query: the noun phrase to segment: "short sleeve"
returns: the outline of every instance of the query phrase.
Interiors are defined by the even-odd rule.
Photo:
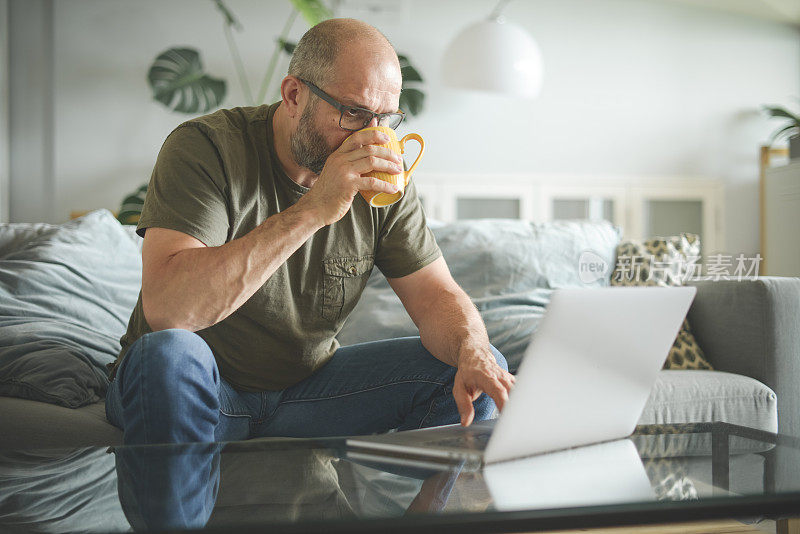
[[[441,254],[432,231],[428,228],[423,210],[413,180],[406,189],[404,197],[397,203],[385,209],[389,210],[380,230],[375,260],[376,264],[386,278],[399,278],[413,273],[437,259]]]
[[[226,242],[229,230],[229,219],[226,199],[227,183],[223,165],[218,150],[206,134],[194,125],[187,123],[175,129],[166,139],[159,153],[146,194],[141,216],[136,231],[143,236],[146,228],[156,227],[174,230],[187,234],[201,241],[208,246],[219,246]]]

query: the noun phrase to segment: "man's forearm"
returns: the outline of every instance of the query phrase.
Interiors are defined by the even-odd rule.
[[[420,321],[419,328],[421,340],[426,349],[443,362],[458,368],[460,356],[491,355],[488,336],[482,318],[467,294],[461,288],[440,289],[436,295],[431,295],[431,301]]]
[[[153,284],[158,284],[143,291],[143,301],[147,322],[153,330],[180,328],[195,331],[214,325],[231,314],[249,299],[289,257],[322,226],[310,212],[298,208],[297,204],[282,212],[275,214],[244,236],[217,247],[202,247],[183,250],[171,257],[162,268],[166,270]]]

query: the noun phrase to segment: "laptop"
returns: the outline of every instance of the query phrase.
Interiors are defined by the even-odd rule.
[[[477,422],[465,428],[458,424],[424,429],[348,438],[348,456],[374,458],[392,456],[400,461],[425,462],[430,465],[457,462],[465,466],[480,466],[625,438],[633,433],[654,384],[696,293],[695,287],[608,287],[587,289],[558,289],[553,292],[545,314],[528,346],[516,375],[516,383],[498,419]]]

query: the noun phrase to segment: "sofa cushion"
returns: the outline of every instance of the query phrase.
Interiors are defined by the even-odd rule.
[[[15,250],[27,242],[38,237],[43,233],[51,230],[53,225],[45,223],[5,223],[0,225],[0,257],[3,257],[10,252]]]
[[[433,220],[429,223],[454,279],[472,299],[482,316],[491,342],[507,359],[511,371],[515,372],[554,289],[565,287],[598,287],[608,285],[608,276],[583,281],[579,271],[581,260],[587,253],[600,263],[610,266],[614,264],[615,250],[620,238],[619,229],[606,221],[562,221],[542,223],[505,219],[482,219],[443,224]],[[418,330],[382,274],[376,269],[370,277],[361,298],[337,337],[342,345],[418,334]]]
[[[620,229],[606,221],[571,220],[543,223],[506,219],[483,219],[458,221],[433,228],[433,232],[455,279],[471,297],[480,297],[536,288],[599,287],[608,286],[608,276],[603,276],[591,281],[582,281],[579,270],[582,255],[587,252],[595,253],[599,260],[613,266],[616,248],[620,239]]]
[[[107,381],[105,365],[114,360],[120,348],[119,342],[137,298],[141,282],[141,256],[129,235],[107,210],[101,210],[61,225],[0,225],[2,240],[0,260],[0,395],[12,396],[76,407],[95,402],[105,395]]]
[[[0,426],[3,430],[0,434],[0,449],[30,450],[36,448],[51,448],[122,445],[123,432],[108,422],[105,415],[105,402],[101,400],[76,409],[25,399],[6,397],[0,397]]]
[[[771,389],[753,378],[725,372],[704,370],[683,371],[671,370],[662,370],[652,390],[639,422],[641,424],[665,424],[721,421],[775,433],[778,429],[777,412],[777,396]]]
[[[639,420],[639,425],[720,422],[724,422],[774,433],[778,432],[777,396],[771,389],[753,378],[726,372],[706,370],[661,370]],[[711,455],[711,439],[708,433],[682,434],[675,436],[647,436],[635,441],[641,452],[651,457]],[[732,454],[764,450],[763,444],[742,438],[731,438],[730,445]]]
[[[140,254],[143,244],[143,238],[136,233],[136,225],[131,225],[125,224],[121,226],[125,232],[129,237],[137,248]]]

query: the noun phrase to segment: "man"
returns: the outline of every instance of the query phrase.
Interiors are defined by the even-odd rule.
[[[398,105],[402,79],[397,56],[388,40],[373,27],[353,19],[333,19],[309,29],[298,44],[281,87],[282,101],[274,105],[223,110],[183,123],[166,138],[155,166],[137,230],[144,237],[142,289],[112,371],[106,406],[107,419],[124,430],[125,444],[248,439],[259,436],[322,436],[364,434],[432,426],[489,417],[496,405],[501,410],[514,381],[501,354],[489,344],[485,327],[467,295],[454,282],[423,216],[414,186],[410,184],[403,199],[388,208],[371,208],[358,193],[360,189],[395,193],[395,186],[361,175],[376,170],[397,174],[402,171],[402,158],[376,145],[385,141],[382,132],[360,130],[368,125],[399,125]],[[340,347],[334,337],[359,298],[374,265],[379,266],[420,331],[420,336]]]

